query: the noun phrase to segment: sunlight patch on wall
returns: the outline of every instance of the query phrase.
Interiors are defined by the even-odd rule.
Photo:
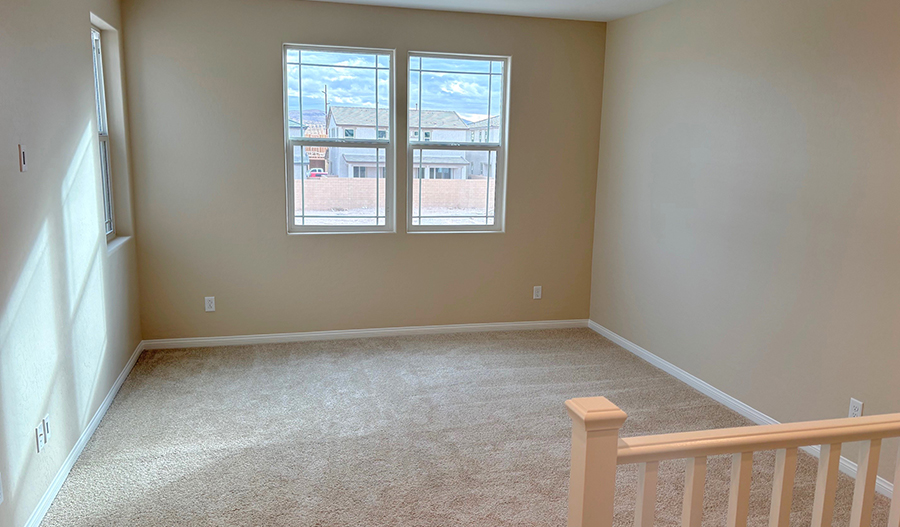
[[[100,368],[107,349],[107,330],[101,253],[98,251],[84,285],[82,296],[76,307],[72,322],[72,351],[73,377],[79,428],[83,428],[90,418],[91,404]]]
[[[74,312],[81,296],[96,252],[100,245],[102,228],[98,169],[95,160],[98,155],[97,140],[90,122],[84,132],[69,167],[62,185],[63,216],[66,251],[66,263],[70,314]]]
[[[7,480],[11,487],[5,490],[11,494],[15,492],[20,473],[33,445],[31,437],[20,433],[34,428],[34,416],[42,415],[50,393],[59,355],[52,267],[48,246],[48,227],[45,221],[0,320],[0,389],[3,405],[2,412],[4,428],[9,436],[2,440],[10,465],[11,476]],[[22,440],[13,440],[13,433]]]
[[[89,122],[79,143],[62,185],[63,227],[65,238],[65,255],[72,337],[72,380],[74,387],[78,426],[82,427],[86,424],[99,371],[107,347],[105,296],[103,281],[103,259],[102,250],[104,246],[99,169],[96,160],[98,149],[96,136]]]

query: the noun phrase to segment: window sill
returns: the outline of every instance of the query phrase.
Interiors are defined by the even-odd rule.
[[[119,235],[108,241],[107,246],[107,253],[112,254],[119,251],[121,247],[122,247],[132,240],[133,236],[123,236]]]
[[[301,235],[358,235],[381,234],[395,234],[397,230],[366,230],[362,231],[287,231],[288,236]]]
[[[505,230],[476,230],[407,230],[407,234],[501,234],[505,233]]]

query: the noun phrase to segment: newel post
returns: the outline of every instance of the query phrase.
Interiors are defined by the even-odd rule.
[[[615,488],[619,431],[628,415],[604,397],[572,398],[565,403],[573,423],[572,436],[568,520],[568,527],[611,527],[613,523],[613,504]]]

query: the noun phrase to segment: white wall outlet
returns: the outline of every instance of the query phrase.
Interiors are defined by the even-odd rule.
[[[850,399],[849,413],[849,417],[860,417],[863,415],[864,403],[854,398]]]
[[[542,286],[534,286],[533,291],[533,299],[537,300],[542,298]]]
[[[38,453],[42,452],[46,444],[46,438],[43,427],[43,424],[42,424],[35,428],[35,432],[36,448]]]
[[[214,312],[215,310],[215,297],[205,297],[205,311],[208,312]]]
[[[48,442],[51,437],[50,417],[48,413],[42,420],[42,424],[44,431],[45,438],[45,442]]]
[[[19,169],[21,173],[27,172],[27,164],[26,149],[24,145],[20,144],[18,146],[18,151]]]

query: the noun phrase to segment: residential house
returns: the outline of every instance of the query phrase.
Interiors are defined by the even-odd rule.
[[[375,108],[363,107],[331,106],[326,117],[328,137],[352,139],[365,139],[386,138],[389,132],[389,109],[379,109],[376,116]],[[456,112],[433,110],[410,110],[409,115],[410,133],[410,140],[417,140],[420,133],[424,141],[447,142],[465,142],[470,128]],[[376,177],[384,177],[385,165],[384,152],[375,153],[372,148],[331,147],[326,156],[326,168],[330,177]],[[457,152],[423,149],[420,155],[417,150],[414,161],[419,176],[428,179],[468,179],[470,171],[470,161]]]
[[[468,141],[475,143],[497,143],[500,139],[500,126],[501,120],[500,116],[494,116],[489,119],[484,119],[470,123],[468,126]],[[466,153],[466,157],[469,162],[469,177],[484,177],[489,173],[491,177],[496,177],[497,162],[490,159],[490,152],[484,151],[470,151]]]

